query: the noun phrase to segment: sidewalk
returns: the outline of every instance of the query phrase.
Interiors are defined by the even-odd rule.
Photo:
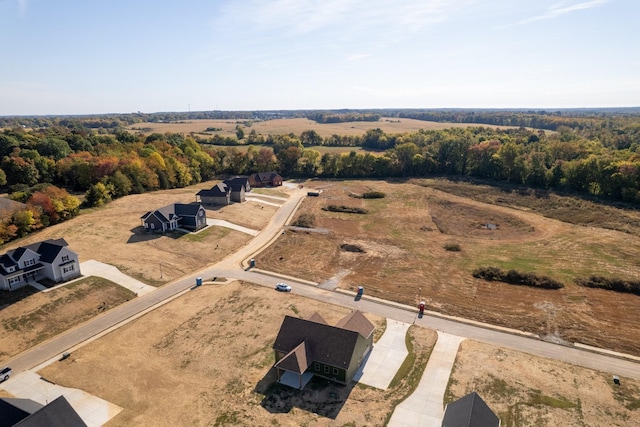
[[[389,427],[437,427],[441,425],[444,408],[443,402],[450,375],[458,350],[460,343],[464,338],[438,331],[438,340],[435,345],[419,384],[414,393],[396,407],[388,424]]]

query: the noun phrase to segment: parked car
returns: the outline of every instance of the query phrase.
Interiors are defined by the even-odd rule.
[[[9,367],[4,367],[0,372],[0,382],[7,381],[12,374],[13,373],[11,368]]]
[[[277,283],[276,286],[276,290],[283,292],[289,292],[292,290],[291,286],[288,285],[284,283]]]

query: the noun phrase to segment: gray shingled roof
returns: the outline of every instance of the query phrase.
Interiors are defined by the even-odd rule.
[[[473,392],[447,405],[442,423],[442,427],[499,427],[500,423],[499,419],[476,392]]]
[[[198,196],[213,197],[223,197],[227,195],[232,189],[225,183],[222,182],[215,185],[210,189],[206,189],[200,190],[197,194]]]

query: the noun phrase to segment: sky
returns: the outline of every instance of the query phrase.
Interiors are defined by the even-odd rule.
[[[573,108],[640,106],[640,0],[166,0],[0,0],[0,116],[89,114],[174,111],[405,108]]]

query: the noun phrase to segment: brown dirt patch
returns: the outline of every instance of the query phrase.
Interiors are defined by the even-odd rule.
[[[318,381],[300,392],[273,384],[273,374],[269,371],[275,359],[271,347],[285,314],[306,317],[317,311],[332,325],[350,310],[296,296],[249,284],[236,282],[225,285],[205,285],[132,322],[76,351],[65,361],[56,362],[39,373],[45,378],[61,385],[80,388],[125,408],[108,426],[148,425],[160,426],[183,425],[205,426],[218,425],[279,425],[283,426],[382,425],[392,408],[393,400],[407,392],[407,384],[385,392],[364,386],[344,386]],[[435,332],[414,327],[410,329],[420,355],[425,358],[435,341]],[[378,326],[383,325],[385,319],[366,314]]]
[[[640,407],[640,381],[622,377],[620,386],[614,385],[610,374],[600,372],[548,359],[473,341],[466,340],[461,345],[454,367],[446,397],[446,404],[473,391],[477,392],[500,418],[504,427],[529,426],[581,426],[598,427],[621,426],[640,426],[638,411]]]
[[[120,286],[101,278],[89,277],[52,290],[48,292],[37,292],[0,310],[0,358],[9,358],[38,344],[113,307],[135,297],[134,293]]]
[[[412,305],[417,304],[419,293],[427,302],[428,307],[445,313],[564,339],[640,355],[637,333],[640,328],[640,296],[577,287],[572,279],[593,274],[632,280],[640,280],[640,237],[600,228],[578,226],[543,217],[535,212],[488,204],[411,183],[378,181],[316,181],[312,187],[322,189],[320,196],[305,199],[296,215],[314,215],[316,227],[331,230],[325,234],[290,229],[272,246],[255,258],[261,267],[321,283],[342,271],[350,271],[341,280],[337,287],[354,290],[362,284],[370,295]],[[471,273],[476,267],[491,266],[548,276],[566,284],[563,290],[545,290],[489,282],[473,278]],[[321,209],[328,204],[342,204],[366,208],[370,212],[365,215],[330,212]],[[385,199],[354,199],[348,195],[374,190],[385,192]],[[353,244],[365,250],[361,253],[340,250],[342,244]],[[460,252],[445,250],[451,243],[460,246]],[[495,230],[483,227],[488,223],[497,224]],[[539,307],[554,307],[551,311]]]

